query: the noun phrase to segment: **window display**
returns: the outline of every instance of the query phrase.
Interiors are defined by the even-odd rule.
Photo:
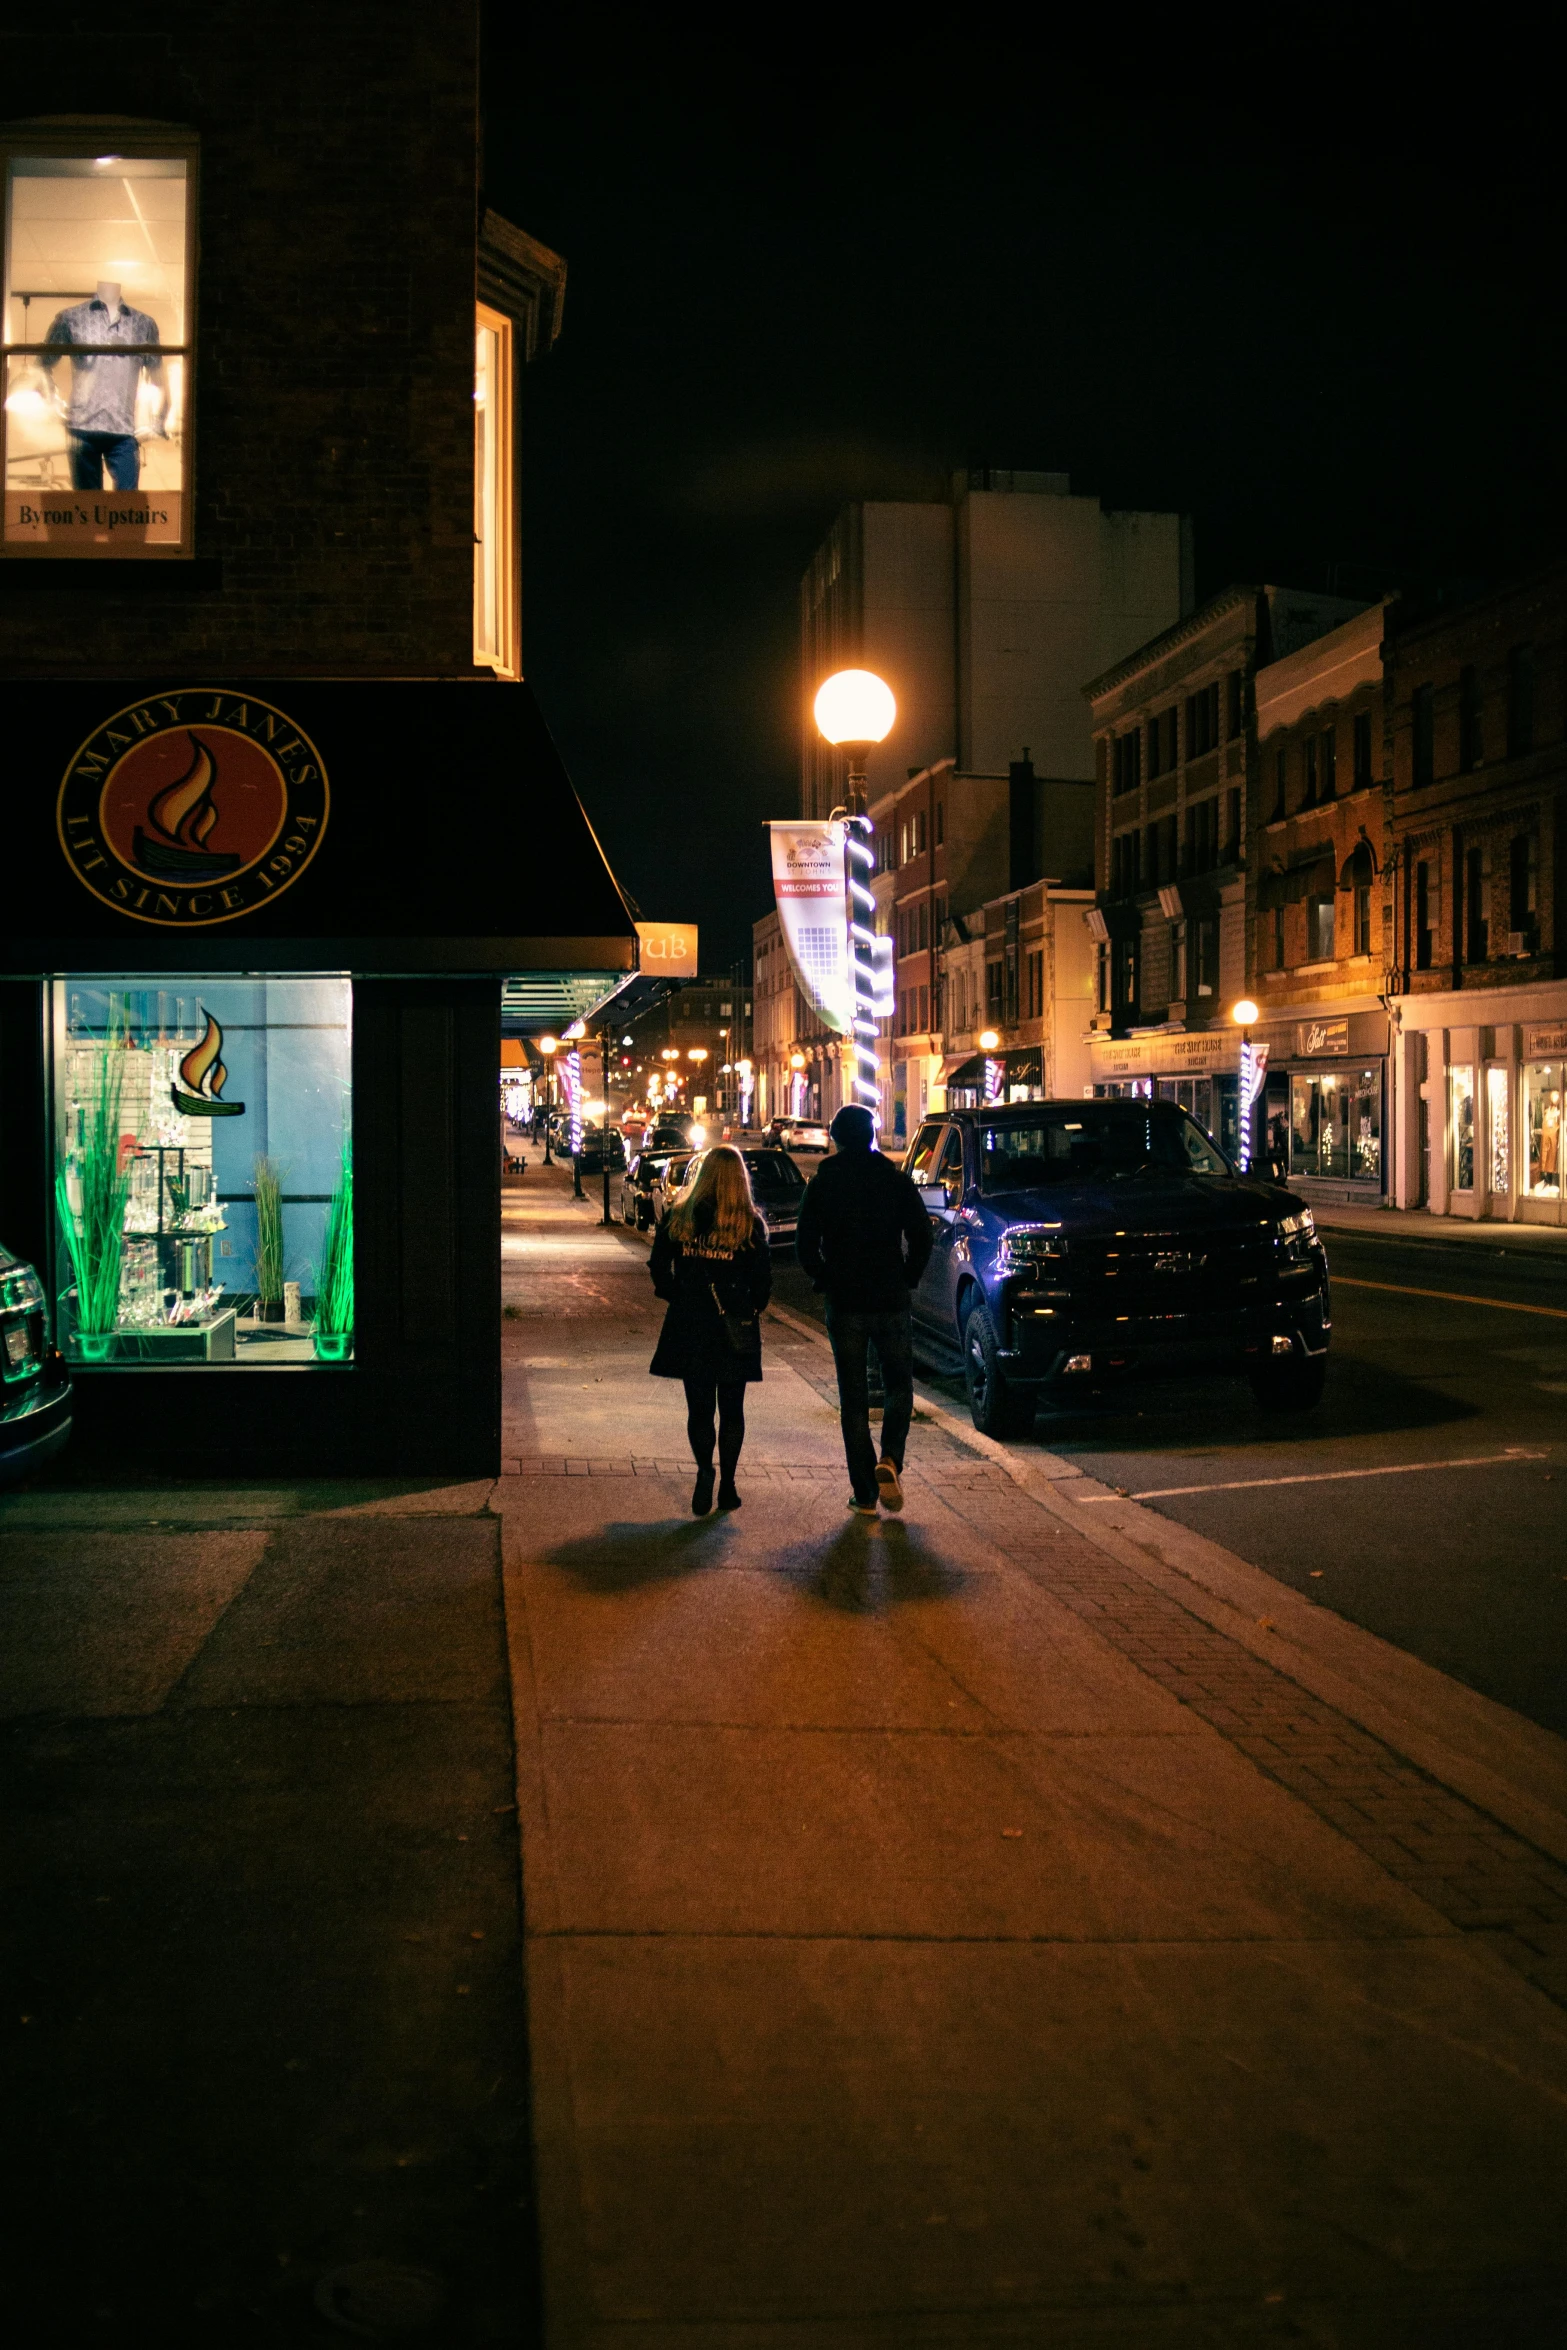
[[[1454,1067],[1449,1072],[1449,1122],[1452,1189],[1469,1193],[1474,1188],[1474,1072],[1470,1067]]]
[[[1525,1187],[1529,1196],[1547,1199],[1561,1198],[1561,1138],[1564,1066],[1560,1061],[1534,1061],[1524,1068],[1523,1116],[1526,1157]]]
[[[512,326],[505,317],[481,304],[477,310],[475,366],[474,661],[513,676],[518,668],[514,589],[511,417]]]
[[[1510,1073],[1506,1067],[1490,1067],[1486,1073],[1487,1114],[1489,1157],[1489,1189],[1494,1194],[1506,1194],[1510,1183],[1510,1124],[1509,1109]]]
[[[1291,1075],[1290,1173],[1379,1185],[1381,1180],[1381,1145],[1382,1070],[1380,1065]]]
[[[52,983],[59,1343],[72,1362],[103,1364],[233,1363],[249,1367],[348,1361],[352,1354],[351,990],[347,977],[199,979],[184,975],[131,983],[68,977]]]
[[[4,549],[8,553],[102,557],[179,553],[186,548],[186,388],[190,214],[188,161],[170,154],[77,156],[11,153],[5,164],[4,401]]]

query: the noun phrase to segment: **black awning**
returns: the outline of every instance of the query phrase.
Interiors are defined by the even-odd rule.
[[[3,761],[7,871],[17,878],[0,971],[344,968],[367,973],[629,970],[637,959],[635,926],[528,686],[491,681],[331,682],[281,679],[198,685],[127,682],[11,683],[4,691]]]

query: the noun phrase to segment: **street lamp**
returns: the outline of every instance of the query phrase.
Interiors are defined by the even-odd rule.
[[[549,1168],[553,1163],[551,1156],[551,1123],[555,1102],[555,1094],[553,1072],[553,1057],[559,1048],[559,1040],[550,1034],[538,1039],[538,1050],[545,1059],[546,1075],[548,1082],[548,1092],[545,1117],[545,1137],[544,1166]]]
[[[981,1032],[978,1040],[982,1050],[988,1053],[992,1053],[998,1049],[1001,1040],[998,1031],[988,1028]]]
[[[883,679],[867,669],[845,669],[829,677],[815,694],[814,715],[819,733],[828,744],[845,751],[848,763],[845,853],[847,931],[853,984],[854,1099],[874,1111],[880,1092],[876,1047],[878,994],[875,972],[877,944],[874,928],[875,900],[867,881],[874,866],[866,804],[866,760],[870,749],[887,738],[898,713],[895,698]]]
[[[1232,1006],[1231,1019],[1241,1029],[1238,1136],[1239,1153],[1242,1168],[1249,1173],[1252,1159],[1252,1105],[1255,1088],[1255,1061],[1251,1030],[1260,1017],[1259,1007],[1251,998],[1243,997]]]
[[[896,718],[896,701],[890,689],[876,673],[862,669],[845,669],[829,677],[818,690],[814,704],[815,722],[825,742],[846,752],[848,760],[849,814],[862,817],[865,810],[865,759],[869,750],[886,738]]]

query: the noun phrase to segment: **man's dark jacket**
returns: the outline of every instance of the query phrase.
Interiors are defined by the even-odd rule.
[[[930,1256],[932,1243],[929,1217],[912,1180],[888,1158],[872,1150],[852,1147],[826,1159],[807,1187],[798,1219],[797,1259],[816,1287],[825,1290],[831,1302],[846,1311],[877,1313],[903,1310]]]

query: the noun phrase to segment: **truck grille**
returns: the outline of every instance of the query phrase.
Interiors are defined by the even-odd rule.
[[[1245,1306],[1255,1298],[1272,1273],[1272,1232],[1267,1227],[1202,1235],[1185,1232],[1128,1234],[1071,1243],[1070,1280],[1074,1307],[1118,1321],[1125,1318],[1163,1323],[1172,1315],[1219,1312]]]

